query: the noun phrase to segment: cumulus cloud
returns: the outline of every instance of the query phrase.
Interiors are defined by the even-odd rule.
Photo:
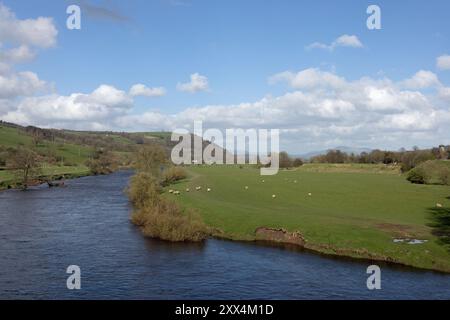
[[[440,85],[440,82],[437,76],[437,75],[430,71],[420,70],[412,77],[403,81],[402,84],[404,87],[412,89],[421,89],[438,86]]]
[[[440,98],[448,102],[450,102],[450,87],[441,87],[439,90],[439,94]]]
[[[173,115],[154,111],[137,115],[129,114],[115,120],[115,125],[122,128],[140,128],[140,130],[172,130],[178,128],[189,128],[195,120],[202,120],[205,127],[224,128],[281,128],[282,145],[293,150],[333,147],[344,144],[374,147],[384,147],[391,148],[426,143],[430,145],[448,141],[450,130],[447,125],[450,118],[450,110],[445,103],[440,107],[435,102],[450,93],[446,90],[440,89],[442,97],[423,94],[419,89],[438,84],[439,80],[428,73],[419,71],[412,78],[397,82],[385,78],[377,79],[366,77],[351,81],[330,72],[310,68],[298,72],[286,71],[270,77],[272,82],[285,82],[294,90],[277,97],[267,96],[257,101],[230,105],[211,105],[186,109]],[[417,80],[409,84],[417,89],[412,90],[403,85],[412,79]]]
[[[20,63],[27,62],[35,58],[35,54],[29,47],[25,45],[21,45],[21,46],[14,48],[9,49],[2,52],[0,50],[0,61],[1,61],[6,64],[15,64]]]
[[[44,48],[53,46],[56,42],[57,31],[51,18],[46,18],[40,17],[36,19],[28,19],[22,20],[18,19],[12,11],[0,2],[0,111],[4,112],[11,109],[12,102],[18,98],[31,96],[38,93],[42,93],[50,89],[49,85],[38,77],[35,73],[27,71],[17,72],[13,69],[14,64],[22,63],[32,60],[36,55],[30,47],[37,47]]]
[[[190,75],[190,82],[184,83],[178,83],[177,88],[177,90],[185,92],[193,93],[201,91],[206,91],[209,89],[208,78],[205,76],[198,74],[200,73],[195,73]]]
[[[20,96],[30,96],[35,94],[41,91],[48,89],[48,84],[44,81],[39,79],[35,73],[31,72],[18,72],[20,73],[0,74],[0,99],[13,99]]]
[[[158,97],[163,96],[167,93],[164,87],[160,87],[150,88],[142,84],[134,84],[130,89],[129,94],[134,97],[135,96]]]
[[[437,58],[436,63],[437,67],[442,70],[450,70],[450,55],[442,55]]]
[[[360,48],[364,47],[362,43],[356,35],[350,35],[344,34],[335,39],[332,43],[328,44],[323,43],[319,42],[315,42],[307,46],[306,48],[310,50],[311,49],[323,49],[327,50],[332,51],[338,47],[343,47]]]
[[[76,121],[78,128],[90,129],[99,126],[98,124],[103,122],[104,127],[112,119],[118,116],[123,115],[133,106],[133,100],[123,91],[108,85],[101,85],[90,94],[75,93],[68,96],[62,96],[54,94],[45,96],[24,98],[18,105],[16,109],[5,114],[2,118],[7,121],[15,122],[21,124],[33,124],[45,126],[52,126],[56,124],[69,128],[73,128]]]
[[[429,96],[416,89],[412,90],[403,86],[406,81],[417,78],[422,79],[420,71],[410,79],[397,82],[385,78],[377,79],[366,77],[350,81],[339,75],[318,69],[312,68],[296,72],[286,71],[272,76],[271,80],[285,82],[292,90],[279,96],[267,96],[256,101],[227,105],[208,105],[200,107],[190,107],[176,113],[168,114],[156,110],[138,114],[133,111],[133,95],[111,86],[103,85],[88,94],[77,93],[67,96],[49,95],[41,97],[30,97],[23,100],[13,110],[9,109],[3,119],[19,123],[66,128],[102,130],[140,130],[144,131],[161,130],[173,130],[179,128],[191,129],[194,121],[202,119],[205,128],[277,128],[281,130],[282,147],[298,152],[307,150],[345,145],[392,148],[427,143],[431,145],[443,142],[448,142],[450,114],[448,103],[435,103],[449,96],[448,88],[440,87],[436,96]],[[413,82],[416,88],[435,83],[435,81]]]
[[[56,38],[58,33],[52,18],[44,17],[39,17],[35,19],[26,19],[22,20],[18,19],[12,11],[1,3],[0,4],[0,42],[10,42],[16,44],[33,46],[45,48],[51,47],[56,44]]]
[[[280,82],[287,82],[289,86],[293,88],[300,89],[304,89],[318,87],[324,87],[329,86],[334,87],[338,87],[344,84],[345,80],[339,77],[332,73],[322,71],[316,68],[309,68],[296,73],[289,71],[285,71],[274,75],[269,78],[269,83],[273,84]]]

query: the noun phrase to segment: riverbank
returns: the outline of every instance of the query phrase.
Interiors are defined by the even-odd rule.
[[[95,175],[90,171],[88,167],[84,166],[47,166],[42,169],[43,172],[44,173],[33,179],[29,184],[29,186],[34,186],[43,184],[49,181],[54,181],[69,180],[89,176]],[[14,172],[4,170],[0,172],[0,192],[10,189],[20,189],[21,185],[16,183],[14,177]],[[130,169],[130,167],[122,166],[114,171],[125,170]]]
[[[256,230],[262,227],[285,230],[291,233],[298,232],[305,241],[298,245],[306,249],[328,255],[387,262],[424,269],[450,273],[450,254],[447,247],[437,234],[439,218],[450,205],[450,188],[443,186],[412,185],[400,175],[380,172],[372,169],[368,172],[322,172],[308,168],[291,171],[281,171],[278,175],[270,177],[261,177],[256,169],[220,166],[189,167],[190,178],[170,188],[182,191],[180,196],[164,195],[174,199],[186,207],[197,209],[206,224],[221,232],[215,232],[217,237],[242,241],[283,241],[256,235]],[[203,186],[203,191],[195,191],[196,186]],[[440,203],[444,208],[436,208],[436,203]],[[190,192],[185,189],[195,190]]]

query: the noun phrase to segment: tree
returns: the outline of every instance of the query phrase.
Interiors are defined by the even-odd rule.
[[[279,153],[279,167],[282,168],[289,168],[293,166],[293,162],[291,158],[289,156],[287,152],[283,151]]]
[[[93,174],[97,175],[108,174],[114,171],[117,166],[117,160],[113,153],[109,151],[102,148],[98,148],[94,153],[92,158],[85,162]]]
[[[299,167],[303,165],[304,163],[302,159],[300,158],[295,158],[293,162],[293,167]]]
[[[325,156],[325,159],[327,163],[342,163],[346,162],[347,157],[346,153],[343,152],[339,150],[329,150]]]
[[[39,157],[37,153],[30,149],[22,147],[18,147],[18,148],[10,151],[9,157],[7,161],[7,166],[10,170],[14,170],[16,172],[17,182],[21,185],[23,190],[27,189],[29,181],[34,177],[37,176],[40,170]]]
[[[140,149],[137,153],[136,160],[136,167],[139,171],[153,174],[155,177],[159,177],[161,175],[163,167],[167,162],[167,156],[166,152],[164,148],[158,145],[153,145],[151,146],[145,146]]]

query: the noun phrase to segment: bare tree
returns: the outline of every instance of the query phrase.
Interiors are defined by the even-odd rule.
[[[7,162],[7,166],[10,170],[14,170],[16,172],[17,182],[21,185],[23,190],[27,190],[29,181],[38,174],[40,170],[39,157],[37,153],[30,149],[19,147],[11,151],[10,152]]]

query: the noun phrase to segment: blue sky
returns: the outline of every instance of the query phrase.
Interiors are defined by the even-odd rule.
[[[234,1],[157,0],[151,1],[40,1],[2,0],[3,5],[15,14],[17,20],[50,17],[58,32],[53,47],[40,48],[36,44],[34,60],[14,65],[15,72],[31,71],[53,86],[51,94],[67,97],[74,93],[88,94],[105,84],[126,92],[135,84],[139,83],[149,87],[165,87],[166,95],[158,97],[136,96],[126,112],[115,117],[157,113],[157,117],[186,113],[186,109],[201,113],[206,106],[222,106],[219,112],[226,112],[228,106],[257,103],[266,97],[280,97],[293,92],[307,92],[316,97],[321,88],[307,88],[283,81],[270,83],[270,76],[286,71],[296,73],[309,68],[332,74],[351,82],[367,77],[373,80],[389,79],[399,96],[404,96],[406,91],[419,92],[425,96],[435,111],[448,111],[447,98],[436,101],[437,91],[444,92],[450,85],[450,71],[437,65],[437,58],[450,54],[450,1],[293,1]],[[398,133],[390,142],[373,136],[377,130],[373,130],[360,140],[347,135],[336,140],[330,132],[322,137],[320,131],[332,126],[339,126],[346,114],[340,114],[336,121],[327,117],[324,125],[320,115],[310,115],[309,124],[314,124],[319,133],[310,136],[309,142],[295,143],[295,136],[286,135],[286,146],[295,153],[340,143],[371,147],[396,148],[406,143],[426,146],[437,143],[448,143],[443,125],[434,123],[414,134],[415,140],[402,140],[402,133],[411,138],[411,127]],[[106,119],[73,122],[66,119],[40,119],[14,114],[15,110],[8,110],[10,114],[2,118],[47,126],[70,126],[76,128],[90,128],[90,122],[97,124],[91,127],[131,130],[146,129],[144,122],[133,128],[131,119],[126,125]],[[398,85],[421,70],[433,73],[439,80],[439,88],[428,86],[405,88]],[[363,47],[339,46],[332,50],[306,48],[313,42],[329,44],[343,35],[357,36]],[[80,4],[82,15],[82,30],[67,30],[66,25],[66,7],[74,3]],[[366,26],[366,7],[371,4],[379,5],[382,13],[382,30],[368,30]],[[190,76],[196,73],[207,78],[208,88],[194,92],[177,91],[177,84],[189,82]],[[370,116],[371,112],[361,112],[361,116],[354,119],[353,126]],[[286,121],[280,125],[288,130],[298,129],[294,123],[285,126]],[[338,102],[349,95],[345,91],[332,101]],[[415,106],[409,105],[398,112],[414,111]],[[276,127],[280,122],[261,121],[271,127]],[[30,98],[14,96],[14,104],[21,100]],[[0,38],[6,48],[14,46]],[[328,88],[327,99],[333,94],[333,88]],[[148,129],[156,129],[153,122],[149,121]],[[295,104],[293,113],[303,105]],[[189,116],[183,121],[190,121],[196,116]],[[382,116],[390,115],[392,111],[385,111]],[[305,122],[299,121],[298,126],[305,126]],[[234,122],[229,118],[225,126]],[[348,120],[342,127],[350,127]],[[385,134],[396,128],[394,124]],[[241,113],[235,110],[239,121]]]

